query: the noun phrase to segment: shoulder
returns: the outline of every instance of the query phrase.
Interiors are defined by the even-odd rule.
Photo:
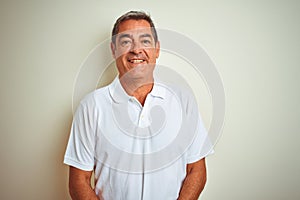
[[[108,86],[104,86],[91,92],[84,96],[84,97],[80,102],[77,108],[78,109],[83,108],[94,109],[98,107],[100,107],[107,102],[108,99],[109,101],[109,95]]]
[[[192,93],[192,89],[186,86],[184,86],[172,83],[173,84],[162,82],[157,82],[157,87],[158,87],[160,91],[164,91],[166,98],[166,99],[175,98],[179,101],[182,106],[184,107],[192,105],[194,106],[198,103],[196,103],[196,99],[193,92]]]

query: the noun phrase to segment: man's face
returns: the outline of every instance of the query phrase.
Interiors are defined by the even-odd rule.
[[[120,77],[121,77],[125,74],[130,75],[129,77],[136,78],[144,78],[149,76],[153,77],[152,76],[156,61],[156,58],[158,58],[160,49],[159,42],[155,43],[153,35],[151,29],[150,24],[145,20],[126,20],[119,25],[119,31],[114,44],[112,42],[111,46],[113,57],[115,58]]]

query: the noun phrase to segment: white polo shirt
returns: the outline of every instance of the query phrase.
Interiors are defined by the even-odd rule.
[[[183,181],[186,175],[186,164],[198,161],[212,152],[212,147],[201,119],[198,113],[197,105],[192,95],[185,91],[161,83],[155,82],[152,90],[147,96],[143,107],[136,98],[128,95],[122,87],[117,77],[110,85],[99,89],[86,96],[81,102],[74,116],[69,140],[64,160],[65,164],[87,171],[95,170],[95,193],[104,200],[114,200],[118,199],[131,200],[154,200],[177,199]]]

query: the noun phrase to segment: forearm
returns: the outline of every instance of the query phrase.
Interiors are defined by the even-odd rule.
[[[191,164],[187,166],[187,174],[182,185],[179,196],[178,200],[197,200],[203,190],[206,183],[206,174],[205,159],[203,159],[195,163]]]
[[[99,200],[91,186],[91,176],[92,172],[87,172],[77,169],[73,167],[70,167],[69,186],[69,191],[72,198],[72,200]]]
[[[94,191],[91,187],[90,185],[79,183],[75,184],[72,184],[72,186],[70,186],[70,193],[72,200],[99,200],[99,199],[96,195]]]
[[[183,184],[181,188],[180,194],[178,200],[196,200],[200,197],[199,196],[204,188],[206,181],[206,175],[200,174],[192,174],[192,173],[187,176],[186,177]]]

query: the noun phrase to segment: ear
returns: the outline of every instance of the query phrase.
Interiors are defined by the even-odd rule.
[[[114,43],[112,41],[110,45],[113,58],[116,59],[116,53],[115,55],[116,48]]]
[[[160,53],[160,43],[161,42],[157,41],[155,47],[156,45],[156,58],[158,58]]]

